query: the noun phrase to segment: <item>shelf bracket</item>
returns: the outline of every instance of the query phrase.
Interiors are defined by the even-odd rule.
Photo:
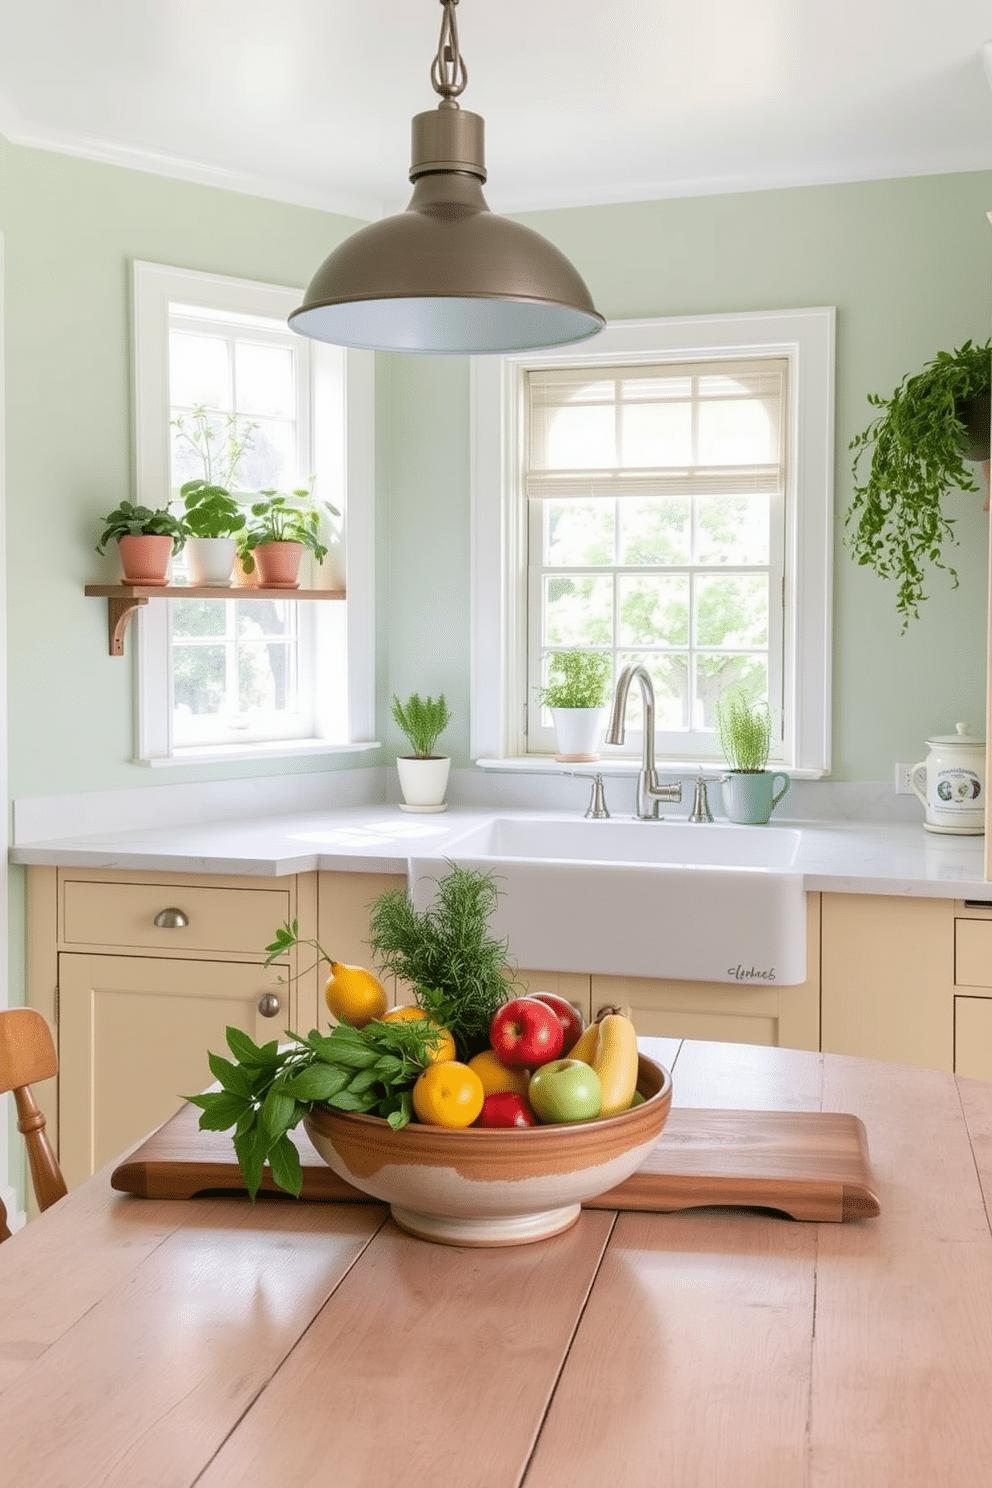
[[[137,609],[148,604],[148,598],[132,596],[124,597],[109,596],[107,601],[108,605],[108,623],[109,655],[114,656],[124,656],[124,637],[130,622]]]

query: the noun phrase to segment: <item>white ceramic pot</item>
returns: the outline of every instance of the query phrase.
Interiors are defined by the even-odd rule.
[[[925,807],[924,827],[927,831],[960,835],[982,835],[985,829],[985,742],[973,734],[968,723],[957,723],[955,734],[938,736],[928,739],[929,753],[925,760],[913,766],[910,772],[910,786]]]
[[[412,812],[438,812],[446,810],[445,793],[449,775],[451,762],[449,757],[399,757],[396,761],[401,791],[404,798],[399,809]]]
[[[599,750],[606,722],[607,708],[552,708],[557,747],[556,759],[563,762],[587,762],[599,759]]]
[[[233,538],[211,537],[194,537],[188,539],[186,545],[191,580],[193,584],[216,587],[227,587],[231,585],[233,568],[236,552],[236,544]]]

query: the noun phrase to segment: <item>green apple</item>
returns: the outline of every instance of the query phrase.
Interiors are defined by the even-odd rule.
[[[528,1086],[527,1097],[533,1111],[542,1124],[564,1123],[595,1118],[600,1114],[602,1099],[601,1082],[595,1070],[583,1061],[566,1058],[550,1062],[539,1067],[532,1075]]]

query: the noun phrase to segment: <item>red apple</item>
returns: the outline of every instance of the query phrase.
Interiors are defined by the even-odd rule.
[[[490,1043],[499,1059],[509,1068],[539,1066],[560,1056],[564,1035],[558,1016],[547,1004],[534,998],[519,997],[508,1002],[498,1009],[490,1024]]]
[[[548,991],[540,991],[527,994],[531,997],[544,1002],[555,1011],[562,1025],[563,1032],[562,1057],[566,1056],[577,1042],[585,1027],[582,1015],[578,1009],[564,997]]]
[[[528,1089],[528,1095],[533,1111],[541,1123],[561,1123],[592,1119],[599,1116],[602,1104],[602,1089],[599,1077],[592,1067],[579,1060],[561,1059],[545,1065],[533,1073]]]
[[[482,1110],[475,1124],[481,1127],[497,1128],[534,1126],[538,1123],[525,1097],[511,1091],[499,1091],[488,1094],[485,1098]]]

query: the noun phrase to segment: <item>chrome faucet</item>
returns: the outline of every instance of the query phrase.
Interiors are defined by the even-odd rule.
[[[682,798],[681,782],[665,785],[659,784],[655,763],[655,698],[652,680],[644,665],[634,664],[626,667],[618,679],[606,741],[611,744],[623,744],[625,736],[625,718],[629,689],[635,678],[640,684],[644,714],[642,764],[637,779],[636,816],[645,820],[659,820],[658,807],[660,803],[680,803]]]

